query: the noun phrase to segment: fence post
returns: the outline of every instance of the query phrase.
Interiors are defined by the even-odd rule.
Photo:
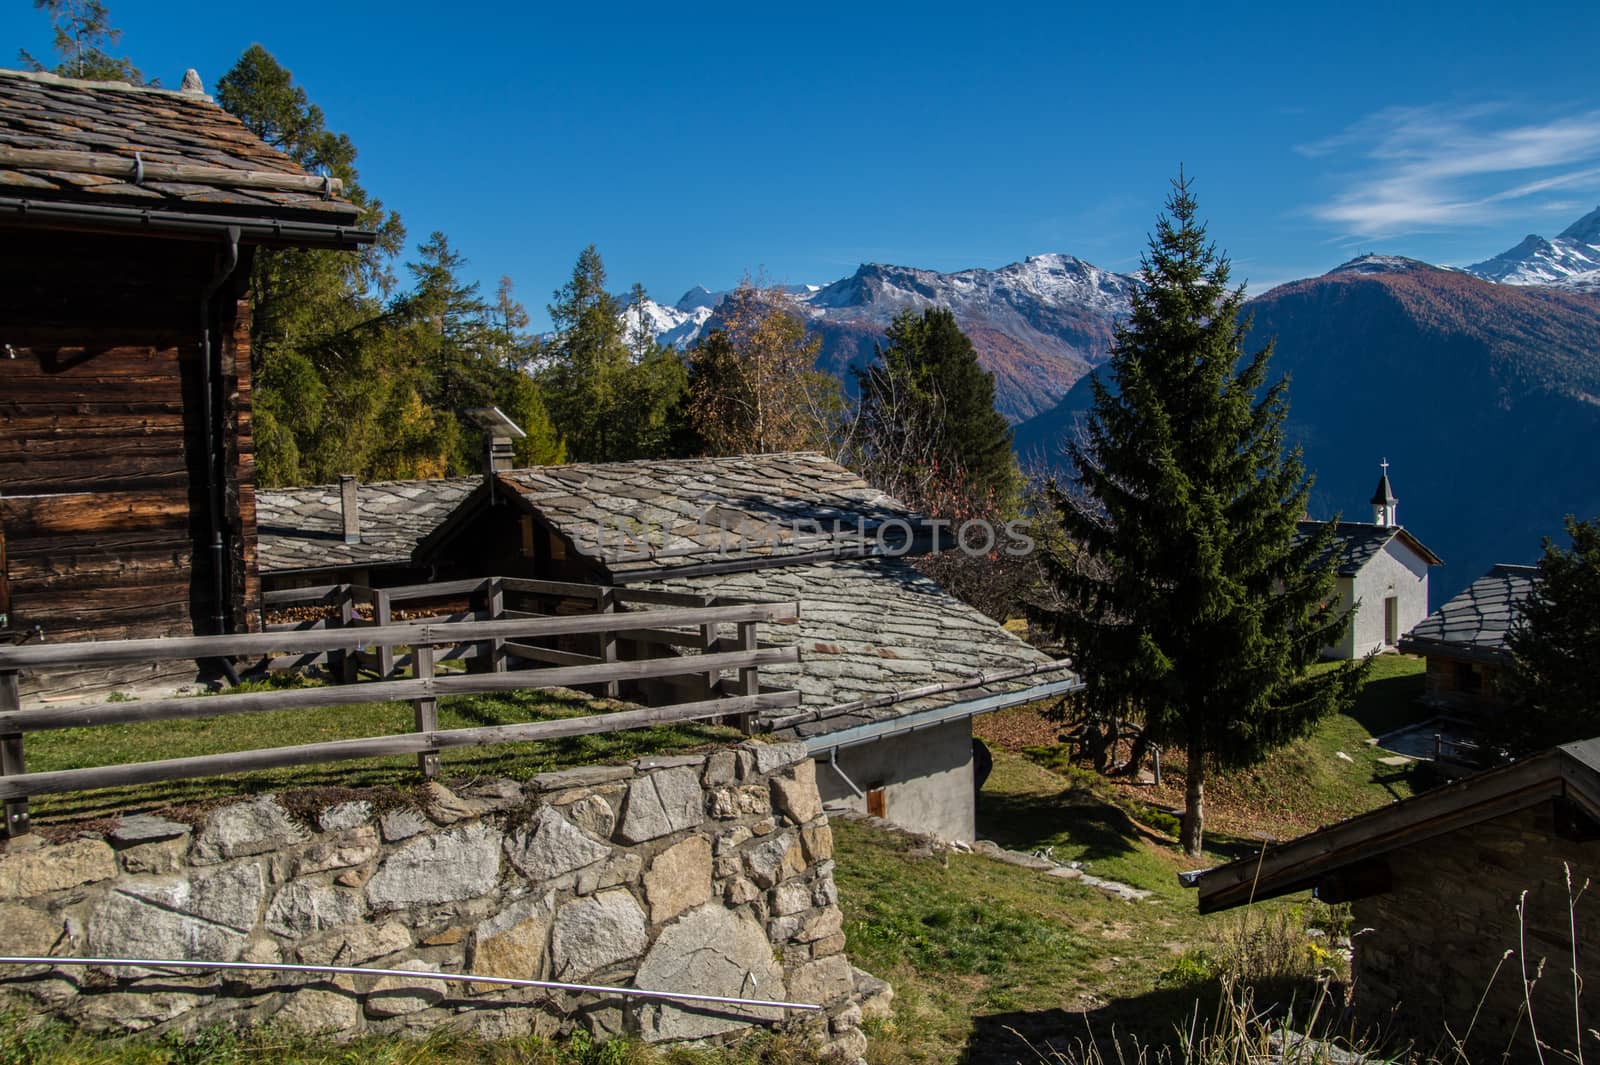
[[[388,593],[380,590],[374,592],[374,622],[376,626],[388,626],[391,622],[391,601]],[[392,644],[384,643],[378,648],[379,670],[382,679],[389,679],[394,671],[394,653]]]
[[[505,595],[500,577],[491,577],[488,583],[486,594],[487,613],[490,620],[501,619],[505,608]],[[493,672],[506,672],[507,666],[503,646],[505,641],[501,638],[495,638],[487,642],[490,662],[489,670]]]
[[[338,606],[338,623],[341,628],[349,627],[355,623],[356,619],[354,586],[350,584],[342,584]],[[339,667],[339,678],[341,683],[354,683],[358,680],[359,662],[359,652],[354,649],[348,649],[340,652]]]
[[[702,624],[701,629],[702,652],[708,654],[717,653],[719,640],[719,625],[713,622]],[[705,674],[706,694],[707,699],[718,697],[719,671],[712,671]],[[699,606],[708,607],[715,605],[715,597],[707,595],[699,596]]]
[[[26,773],[22,734],[13,733],[0,735],[0,775],[6,776]],[[8,799],[5,803],[5,827],[9,838],[28,834],[31,830],[28,798]],[[0,711],[9,712],[20,710],[20,696],[17,672],[13,670],[0,671]]]
[[[413,700],[416,730],[420,732],[431,732],[438,730],[437,697],[429,696]],[[412,648],[415,674],[418,679],[433,678],[435,650],[432,644],[419,643]],[[435,749],[418,753],[418,767],[423,776],[430,779],[438,775],[440,757]]]
[[[758,668],[752,665],[739,669],[739,694],[743,696],[760,695]],[[738,623],[738,640],[740,650],[753,651],[757,649],[758,643],[757,623],[749,621]],[[754,734],[757,715],[753,710],[734,715],[736,725],[745,736]]]
[[[607,630],[596,634],[598,644],[596,657],[606,663],[617,662],[618,656],[617,637],[615,631]],[[599,589],[596,601],[596,612],[605,614],[616,613],[616,603],[615,590],[609,586]],[[613,680],[605,683],[603,691],[606,698],[617,699],[620,691],[619,683]]]

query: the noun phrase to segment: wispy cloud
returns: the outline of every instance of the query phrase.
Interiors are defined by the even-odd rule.
[[[1345,237],[1384,237],[1419,231],[1492,223],[1508,215],[1553,207],[1540,197],[1555,190],[1573,191],[1600,188],[1600,109],[1532,121],[1519,121],[1504,104],[1463,107],[1386,108],[1332,137],[1297,147],[1304,157],[1328,161],[1332,177],[1344,187],[1312,210],[1317,217],[1338,227]]]

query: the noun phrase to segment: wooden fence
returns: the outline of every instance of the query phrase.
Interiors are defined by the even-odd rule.
[[[326,616],[245,634],[0,647],[0,794],[10,835],[29,831],[28,796],[412,753],[426,777],[437,773],[439,751],[616,731],[676,722],[732,717],[748,730],[757,711],[798,706],[799,692],[764,689],[758,680],[761,665],[799,661],[799,648],[764,645],[757,638],[758,624],[794,621],[800,604],[720,602],[704,597],[502,577],[382,590],[343,585],[265,593],[266,604],[311,603],[334,607]],[[410,701],[416,728],[411,733],[51,772],[26,772],[24,737],[33,731],[344,706],[379,701]],[[41,668],[72,668],[189,659],[257,659],[265,670],[322,663],[343,683],[302,689],[154,699],[72,707],[21,707],[18,672]],[[559,720],[439,730],[438,697],[554,687],[580,688],[615,697],[625,684],[630,698],[664,704]],[[484,605],[399,624],[390,621],[397,603],[473,598]],[[468,672],[437,674],[439,663],[465,660]],[[523,608],[542,600],[562,613],[509,608],[508,599]],[[371,618],[359,616],[362,602],[371,606]],[[720,635],[724,625],[737,631],[733,638]],[[592,654],[568,649],[586,643]]]

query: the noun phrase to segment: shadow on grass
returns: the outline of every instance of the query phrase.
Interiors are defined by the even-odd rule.
[[[1078,859],[1087,862],[1131,855],[1147,844],[1170,849],[1176,846],[1175,839],[1140,824],[1128,812],[1108,799],[1078,785],[1067,785],[1057,793],[980,791],[977,798],[977,834],[1010,849],[1031,851],[1043,846],[1068,841],[1084,848]],[[1258,852],[1261,844],[1259,840],[1210,832],[1206,833],[1206,850],[1227,862]]]
[[[975,1017],[972,1033],[961,1059],[964,1065],[1049,1065],[1088,1058],[1087,1049],[1093,1045],[1104,1062],[1141,1061],[1138,1048],[1147,1048],[1153,1059],[1162,1047],[1177,1052],[1182,1032],[1196,1035],[1220,1028],[1221,986],[1214,981],[1157,989],[1085,1010],[1053,1009],[1012,1011]],[[1318,990],[1307,981],[1274,980],[1254,988],[1253,999],[1259,1019],[1280,1018],[1292,1010],[1291,1026],[1300,1029]],[[1343,1010],[1324,1006],[1316,1027],[1322,1032],[1338,1031],[1348,1022]]]
[[[1395,729],[1424,719],[1433,713],[1419,703],[1425,688],[1425,674],[1419,673],[1368,680],[1347,715],[1358,723],[1372,736],[1378,736]]]
[[[1125,811],[1078,787],[1068,785],[1057,794],[980,792],[977,801],[978,834],[1008,848],[1030,850],[1048,842],[1065,838],[1084,847],[1083,860],[1096,860],[1127,855],[1139,849],[1142,843],[1168,844],[1169,840],[1134,821]]]

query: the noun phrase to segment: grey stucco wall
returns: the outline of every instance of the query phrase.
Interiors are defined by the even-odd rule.
[[[970,721],[965,719],[838,751],[838,765],[864,792],[881,787],[885,793],[885,819],[906,828],[949,840],[972,842],[976,836],[975,809]],[[816,777],[824,803],[843,803],[860,813],[869,813],[867,799],[854,794],[824,758],[819,758]]]
[[[1361,1025],[1384,1029],[1400,1043],[1413,1038],[1423,1050],[1443,1043],[1446,1025],[1459,1036],[1472,1029],[1465,1048],[1468,1061],[1498,1061],[1517,1031],[1509,1060],[1535,1060],[1525,1021],[1518,1023],[1523,1004],[1522,966],[1531,978],[1543,962],[1543,972],[1532,991],[1534,1019],[1541,1039],[1561,1051],[1574,1049],[1572,946],[1565,863],[1571,866],[1574,893],[1592,876],[1600,883],[1600,842],[1572,842],[1555,836],[1552,806],[1547,805],[1498,818],[1388,856],[1394,889],[1353,903],[1353,972],[1356,1015]],[[1575,907],[1579,973],[1592,970],[1600,937],[1600,911],[1587,896]],[[1583,1030],[1600,1027],[1600,995],[1588,989],[1579,998]],[[1520,958],[1517,906],[1525,891],[1524,956]]]
[[[1325,657],[1345,659],[1360,658],[1373,651],[1393,648],[1393,644],[1385,642],[1385,600],[1392,595],[1398,600],[1398,635],[1404,635],[1428,615],[1428,565],[1415,553],[1397,539],[1392,541],[1352,578],[1340,577],[1337,584],[1341,605],[1358,604],[1352,623],[1341,640],[1325,652]]]

